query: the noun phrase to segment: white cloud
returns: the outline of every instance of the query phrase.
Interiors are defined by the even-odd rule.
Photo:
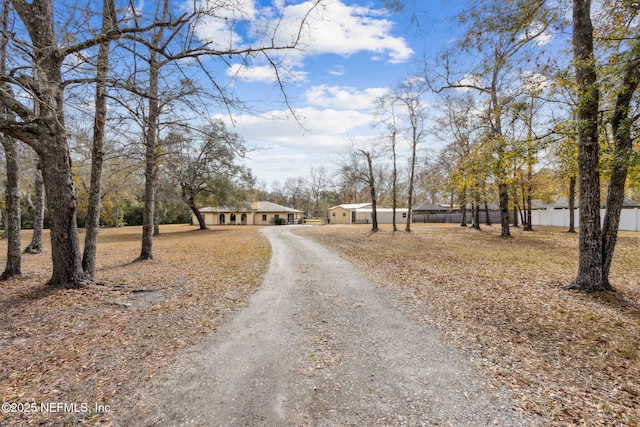
[[[269,183],[276,179],[283,180],[288,177],[308,176],[311,167],[325,166],[329,169],[333,169],[329,159],[343,150],[347,139],[359,139],[366,138],[367,133],[372,137],[376,134],[371,126],[372,118],[370,114],[350,109],[343,110],[333,109],[304,108],[295,110],[295,114],[300,124],[289,110],[274,110],[260,117],[252,115],[236,115],[232,117],[221,115],[214,117],[226,122],[229,129],[241,135],[249,147],[256,147],[260,150],[249,153],[246,165],[252,169],[257,177]]]
[[[306,46],[305,51],[309,54],[320,54],[331,53],[346,56],[363,51],[372,52],[377,58],[388,57],[389,62],[398,63],[407,61],[414,52],[403,38],[392,36],[393,22],[380,17],[379,10],[358,6],[348,6],[339,0],[329,0],[320,7],[313,10],[309,16],[303,41]],[[308,9],[311,2],[306,2],[301,4],[288,7],[285,12],[285,21],[290,22],[295,22],[293,17],[302,15],[303,11]]]
[[[304,95],[307,103],[316,106],[332,108],[355,109],[357,110],[368,109],[373,107],[377,99],[388,93],[390,89],[384,88],[368,88],[362,91],[357,90],[356,88],[350,87],[320,85],[312,87],[306,91]]]
[[[245,64],[233,64],[226,70],[226,74],[232,77],[247,81],[268,83],[277,82],[279,78],[282,81],[294,81],[296,82],[305,81],[307,73],[303,71],[297,70],[292,67],[289,68],[285,66],[278,67],[278,74],[276,74],[276,70],[270,65],[260,65],[252,66]]]
[[[482,87],[485,83],[482,76],[478,74],[466,74],[463,78],[458,81],[458,85],[463,86],[469,86]],[[463,92],[473,90],[469,87],[461,87],[456,90]]]
[[[194,4],[196,10],[201,12],[199,20],[194,27],[195,34],[204,42],[208,43],[212,49],[227,50],[241,47],[246,42],[238,31],[236,27],[243,28],[243,22],[250,22],[254,20],[258,17],[259,11],[255,8],[255,4],[254,0],[235,0],[231,2],[227,0],[200,0]],[[189,1],[186,6],[190,7]]]
[[[252,115],[235,115],[231,117],[219,114],[215,118],[226,121],[230,127],[234,123],[238,133],[248,140],[260,141],[263,143],[256,145],[274,144],[290,146],[294,146],[303,138],[315,141],[314,138],[320,138],[319,145],[327,145],[320,140],[328,135],[340,135],[345,134],[358,127],[367,127],[372,119],[370,114],[352,110],[323,109],[309,108],[294,109],[294,113],[288,110],[274,110],[260,116]]]
[[[535,36],[534,42],[536,46],[543,46],[548,44],[552,41],[554,37],[552,33],[544,29],[544,23],[536,22],[531,24],[529,28],[521,35],[521,39],[527,39],[531,37]]]
[[[341,76],[345,74],[345,69],[344,67],[339,65],[335,65],[328,70],[328,73],[331,75],[337,76]]]
[[[305,76],[295,69],[302,68],[304,57],[312,55],[334,54],[346,57],[361,52],[369,52],[371,60],[399,63],[408,61],[413,52],[404,38],[392,35],[394,23],[384,17],[382,10],[359,6],[347,6],[340,0],[326,0],[313,9],[314,0],[291,5],[281,0],[275,0],[271,7],[259,7],[257,2],[250,0],[200,0],[195,7],[206,8],[212,12],[207,16],[201,17],[195,28],[196,35],[213,48],[224,51],[250,47],[290,46],[297,42],[297,48],[271,52],[272,57],[277,60],[287,57],[288,72],[282,80],[297,81]],[[264,56],[258,55],[254,57],[247,57],[242,65],[235,65],[229,73],[243,76],[248,80],[254,78],[259,81],[276,81],[272,73],[271,80],[267,79]],[[339,68],[334,68],[330,73],[343,73]]]

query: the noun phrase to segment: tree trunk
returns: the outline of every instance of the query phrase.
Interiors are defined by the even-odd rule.
[[[501,219],[501,237],[510,237],[509,222],[509,210],[508,206],[509,204],[508,187],[506,183],[502,182],[498,185],[500,205]]]
[[[372,232],[378,232],[379,230],[377,218],[377,198],[375,182],[375,177],[373,167],[372,157],[371,153],[360,150],[364,154],[367,161],[369,175],[368,176],[368,183],[370,191],[370,195],[372,203]]]
[[[533,231],[532,222],[532,188],[529,184],[527,187],[526,209],[525,220],[525,226],[524,231]]]
[[[417,153],[416,150],[418,141],[417,140],[417,136],[415,130],[414,131],[413,136],[412,151],[410,169],[409,183],[408,192],[408,204],[409,212],[407,216],[405,231],[410,233],[411,229],[411,212],[413,200],[414,185],[415,169]]]
[[[48,285],[63,288],[79,288],[86,282],[82,266],[77,227],[77,220],[76,216],[78,200],[72,172],[71,161],[63,129],[57,135],[53,135],[48,145],[40,156],[40,161],[50,216],[52,255],[53,273]]]
[[[154,202],[154,228],[153,235],[156,236],[160,236],[160,210],[161,206],[160,204],[160,200],[158,196],[158,190],[157,185],[155,189]]]
[[[532,186],[533,178],[533,147],[531,147],[531,142],[529,142],[530,146],[529,147],[527,162],[527,183],[525,187],[526,194],[525,207],[526,215],[524,231],[533,231],[532,222],[532,198],[533,184]],[[532,125],[530,122],[529,126],[531,129]]]
[[[8,241],[7,252],[7,258],[4,272],[0,275],[0,280],[7,280],[21,274],[21,226],[20,193],[19,183],[20,169],[18,149],[16,140],[4,134],[0,134],[0,141],[5,150],[6,168],[6,233]],[[5,76],[6,70],[6,39],[3,34],[1,39],[2,45],[0,53],[0,73]],[[9,4],[5,1],[3,5],[2,24],[3,33],[8,30]],[[2,112],[3,118],[7,118],[11,114],[6,108],[2,108]]]
[[[485,225],[490,226],[492,225],[491,217],[490,216],[490,212],[488,204],[488,200],[486,192],[486,181],[482,181],[482,196],[484,200],[485,220]],[[480,200],[480,198],[479,197],[478,200],[478,204]]]
[[[609,275],[615,248],[622,207],[624,202],[625,188],[629,162],[633,149],[632,126],[633,120],[629,117],[630,107],[634,94],[640,83],[640,59],[629,63],[624,75],[622,85],[622,90],[617,96],[614,113],[612,120],[612,131],[615,143],[614,163],[608,188],[606,210],[602,232],[603,244],[603,259],[602,278],[604,286],[610,288]]]
[[[534,135],[533,130],[533,116],[535,101],[532,95],[527,122],[528,135],[527,136],[527,154],[526,158],[527,166],[527,176],[526,183],[523,187],[523,196],[524,208],[526,212],[525,217],[525,222],[524,231],[533,231],[532,224],[532,202],[533,180],[533,168],[535,161],[535,148],[533,144],[533,139]]]
[[[460,210],[462,218],[460,226],[463,227],[467,227],[466,208],[466,206],[461,206]]]
[[[148,107],[148,116],[145,125],[145,178],[142,243],[141,253],[138,260],[149,260],[153,259],[153,253],[152,249],[153,243],[154,219],[156,177],[157,146],[157,130],[159,114],[158,88],[159,66],[157,59],[157,52],[152,51],[149,63],[150,67],[150,81]]]
[[[76,219],[77,199],[65,126],[62,69],[64,56],[59,48],[54,28],[54,6],[52,0],[43,0],[31,2],[11,2],[29,34],[33,48],[30,53],[34,66],[33,88],[36,93],[34,112],[28,112],[17,104],[11,106],[21,115],[22,121],[4,122],[4,131],[30,145],[38,154],[43,176],[51,222],[52,276],[48,284],[55,287],[74,288],[82,286],[86,281],[82,268]]]
[[[472,206],[473,218],[473,227],[477,230],[481,230],[480,221],[480,204],[475,202]],[[488,209],[486,212],[488,216]]]
[[[394,128],[392,135],[392,157],[393,161],[392,180],[392,204],[393,216],[392,220],[393,226],[393,232],[397,231],[396,217],[397,201],[397,164],[396,141],[396,133]]]
[[[204,230],[209,229],[206,225],[204,216],[202,214],[197,207],[193,199],[187,199],[186,203],[193,213],[197,219],[199,227],[199,229]]]
[[[6,267],[0,278],[0,280],[7,280],[12,278],[21,274],[21,226],[20,203],[19,178],[20,170],[17,145],[17,141],[10,137],[4,135],[0,135],[0,139],[5,151],[6,163],[6,212],[7,216],[6,227],[6,232],[8,241]]]
[[[569,198],[568,202],[569,212],[569,228],[567,232],[571,233],[575,233],[575,205],[576,183],[576,177],[572,175],[569,179]]]
[[[573,43],[578,100],[577,112],[578,124],[578,162],[580,189],[580,213],[579,262],[577,276],[571,287],[582,292],[593,292],[611,289],[602,279],[602,237],[600,219],[600,193],[598,124],[599,91],[597,85],[596,67],[593,48],[593,30],[590,14],[590,0],[573,0]]]
[[[107,118],[106,93],[107,75],[109,63],[109,40],[100,44],[99,48],[96,73],[97,75],[92,153],[92,160],[90,184],[88,207],[86,222],[86,228],[85,243],[82,261],[83,270],[88,278],[93,279],[95,271],[97,243],[100,223],[101,203],[101,180],[102,176],[104,152],[103,153],[105,127]],[[102,32],[106,33],[113,25],[115,18],[115,7],[112,0],[103,0]]]
[[[465,227],[467,226],[466,212],[467,196],[466,198],[467,192],[466,186],[461,192],[460,199],[460,211],[462,215],[462,218],[460,226]],[[452,205],[453,207],[453,202]]]
[[[466,227],[467,225],[467,189],[465,186],[460,193],[460,212],[462,215],[462,221],[460,221],[460,227]],[[451,196],[451,208],[453,208],[453,196]]]
[[[370,187],[370,192],[372,203],[372,232],[378,232],[379,230],[377,218],[377,210],[376,191],[375,186],[372,184]]]
[[[36,200],[34,210],[34,222],[32,239],[29,245],[25,248],[24,253],[33,254],[39,254],[44,251],[43,244],[44,212],[45,214],[45,198],[44,183],[40,166],[38,165],[35,176],[35,196]]]

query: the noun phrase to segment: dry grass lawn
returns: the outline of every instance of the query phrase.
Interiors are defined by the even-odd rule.
[[[558,228],[539,228],[534,232],[513,231],[513,239],[499,238],[499,227],[485,227],[481,232],[455,225],[414,225],[412,233],[391,233],[389,226],[378,234],[369,234],[369,226],[329,226],[303,229],[301,233],[336,249],[402,299],[412,314],[424,322],[441,328],[451,341],[475,354],[486,371],[496,380],[495,385],[511,388],[521,410],[539,414],[547,426],[640,426],[640,244],[640,233],[621,232],[611,276],[617,292],[610,294],[585,295],[563,289],[577,272],[577,237]]]
[[[139,389],[164,367],[171,364],[181,351],[202,340],[219,325],[224,316],[246,301],[260,283],[269,261],[271,251],[268,241],[255,227],[226,227],[196,232],[194,226],[161,226],[162,235],[153,240],[155,260],[131,263],[140,253],[141,227],[102,230],[99,238],[97,278],[104,285],[91,285],[79,290],[51,290],[42,286],[50,276],[50,254],[23,256],[22,278],[0,283],[0,397],[3,403],[28,404],[24,406],[3,407],[0,417],[0,426],[65,425],[110,425],[117,412],[128,410]],[[0,243],[0,260],[6,257],[6,239]],[[41,405],[51,405],[59,413],[43,412]],[[30,241],[30,233],[24,232],[24,245]],[[5,412],[10,411],[36,410],[36,413]],[[57,401],[68,406],[57,406]]]
[[[366,226],[330,226],[300,228],[302,233],[340,251],[405,303],[410,313],[423,322],[439,327],[451,342],[474,353],[496,385],[510,387],[521,410],[539,414],[548,426],[640,426],[640,234],[622,232],[611,277],[617,293],[600,295],[584,295],[562,289],[575,276],[577,261],[577,237],[549,227],[528,234],[515,229],[513,239],[500,239],[497,227],[476,231],[458,226],[414,225],[413,233],[383,231],[372,236]],[[104,229],[100,237],[97,278],[105,284],[88,286],[80,290],[53,290],[43,287],[50,274],[50,254],[23,256],[23,277],[0,284],[0,397],[3,403],[37,404],[37,414],[0,413],[0,425],[110,425],[117,414],[128,410],[143,386],[186,349],[205,338],[231,312],[244,303],[260,283],[271,253],[267,240],[253,227],[220,227],[204,232],[188,226],[163,226],[163,235],[154,240],[155,261],[132,263],[140,251],[141,228]],[[78,404],[78,412],[74,412],[42,413],[40,404],[57,403]],[[0,243],[0,264],[6,253],[6,240]],[[108,405],[108,411],[95,411],[95,404]],[[31,236],[25,231],[25,245]]]

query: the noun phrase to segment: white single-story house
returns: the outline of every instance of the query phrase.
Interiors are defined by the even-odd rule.
[[[361,204],[345,204],[332,207],[328,209],[328,224],[372,224],[372,203],[363,203]],[[393,224],[393,208],[387,208],[377,207],[376,209],[378,224]],[[406,223],[407,217],[410,213],[408,208],[396,208],[396,224]]]
[[[277,223],[288,224],[292,224],[301,223],[303,216],[303,212],[299,210],[265,201],[251,203],[250,207],[242,208],[214,207],[205,207],[198,210],[204,217],[206,225],[268,225]],[[193,224],[198,222],[196,216],[192,215]]]

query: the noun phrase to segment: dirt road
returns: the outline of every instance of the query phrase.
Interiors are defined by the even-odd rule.
[[[324,247],[292,233],[294,226],[263,228],[274,249],[271,264],[262,286],[252,298],[248,306],[172,368],[170,380],[144,399],[130,420],[118,420],[117,425],[177,426],[182,425],[215,426],[401,426],[482,426],[489,425],[516,426],[528,424],[515,413],[504,395],[486,392],[482,379],[472,371],[465,355],[444,345],[437,332],[426,329],[404,316],[398,304],[344,260]]]

